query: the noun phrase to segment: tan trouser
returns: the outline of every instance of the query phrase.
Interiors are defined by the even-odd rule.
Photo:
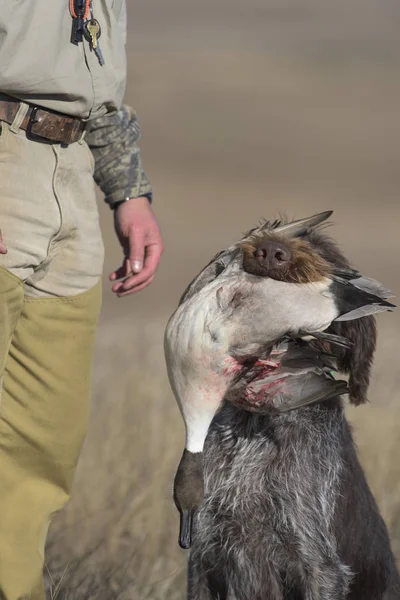
[[[0,596],[2,600],[44,600],[42,577],[44,544],[51,516],[64,505],[69,495],[75,468],[86,429],[93,345],[100,304],[100,280],[103,258],[103,251],[94,191],[91,154],[85,143],[76,143],[67,147],[31,141],[17,128],[22,109],[11,127],[1,122],[0,149],[0,227],[9,253],[0,256],[0,377],[2,381],[0,411]]]

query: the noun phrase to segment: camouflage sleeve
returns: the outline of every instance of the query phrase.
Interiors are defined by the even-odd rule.
[[[137,145],[140,135],[139,125],[136,114],[132,108],[124,105],[117,113],[110,116],[105,116],[91,121],[85,138],[93,154],[95,162],[94,179],[105,195],[105,201],[111,205],[134,197],[147,196],[151,201],[152,191],[151,186],[143,169],[138,145]]]

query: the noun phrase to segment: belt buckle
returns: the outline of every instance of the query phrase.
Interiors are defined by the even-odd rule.
[[[32,109],[26,130],[27,137],[33,141],[49,142],[54,141],[42,136],[37,133],[33,129],[37,123],[41,123],[42,119],[38,118],[38,112],[43,110],[38,106],[33,106]]]
[[[42,108],[38,106],[33,106],[30,116],[26,131],[28,139],[51,143],[58,143],[68,145],[79,139],[78,132],[82,136],[83,131],[79,126],[79,122],[72,117]],[[40,130],[44,131],[45,135],[41,135]]]

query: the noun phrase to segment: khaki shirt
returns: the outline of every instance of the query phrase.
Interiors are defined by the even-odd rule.
[[[93,0],[93,12],[101,27],[100,47],[106,62],[102,67],[87,40],[75,45],[71,43],[72,18],[69,7],[69,0],[0,0],[0,92],[63,113],[90,119],[117,111],[121,106],[126,84],[126,56],[125,52],[126,30],[126,0]]]

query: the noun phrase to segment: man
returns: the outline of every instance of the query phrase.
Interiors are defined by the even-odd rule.
[[[121,106],[125,85],[125,42],[126,12],[124,0],[21,0],[14,2],[0,0],[0,223],[0,376],[2,382],[0,413],[0,595],[3,600],[44,600],[42,576],[45,540],[51,516],[66,503],[86,428],[93,344],[100,304],[103,249],[95,200],[93,175],[114,210],[115,230],[123,248],[122,264],[110,275],[113,292],[119,297],[141,290],[152,281],[163,248],[159,230],[150,206],[151,188],[142,168],[137,144],[139,129],[135,114],[129,107]]]

